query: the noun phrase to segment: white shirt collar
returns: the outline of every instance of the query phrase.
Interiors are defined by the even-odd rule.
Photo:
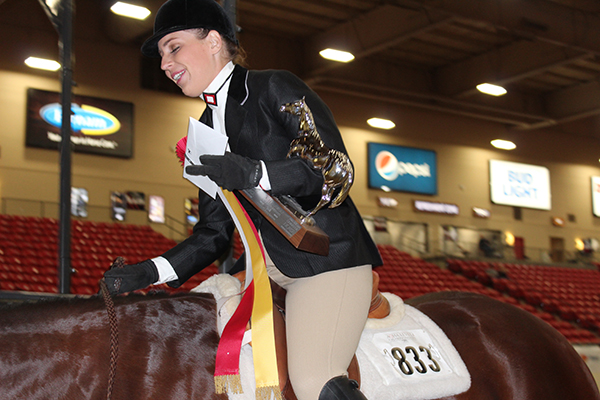
[[[231,60],[223,68],[214,79],[208,86],[204,92],[205,93],[213,93],[217,92],[217,107],[211,106],[212,109],[221,108],[221,106],[226,104],[227,94],[230,82],[230,78],[235,66]]]

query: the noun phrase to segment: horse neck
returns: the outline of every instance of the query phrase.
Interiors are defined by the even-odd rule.
[[[300,130],[305,132],[310,131],[316,131],[314,121],[312,114],[309,110],[302,110],[301,114],[300,115]]]
[[[316,144],[322,146],[324,145],[320,136],[320,135],[316,129],[303,130],[302,129],[298,131],[298,135],[299,137],[303,137],[311,143]]]

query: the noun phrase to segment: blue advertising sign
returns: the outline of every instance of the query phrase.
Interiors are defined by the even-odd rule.
[[[133,148],[133,103],[84,96],[74,95],[71,108],[71,140],[74,152],[80,152],[110,156],[131,158]],[[62,111],[59,93],[37,89],[29,88],[27,92],[27,112],[26,145],[30,147],[36,147],[50,149],[58,149],[61,141]]]
[[[378,189],[408,192],[432,195],[437,194],[437,166],[436,155],[435,151],[378,143],[368,143],[368,153],[369,187]]]

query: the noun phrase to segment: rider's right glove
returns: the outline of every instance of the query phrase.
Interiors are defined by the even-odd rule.
[[[104,273],[104,279],[111,295],[125,293],[139,289],[142,289],[158,281],[159,277],[158,271],[154,263],[148,259],[137,264],[127,265],[121,268],[112,268]]]

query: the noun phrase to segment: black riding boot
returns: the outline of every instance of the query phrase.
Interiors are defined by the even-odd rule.
[[[331,379],[325,384],[320,393],[318,400],[367,400],[365,396],[360,391],[358,388],[358,383],[355,381],[350,379],[346,376],[342,375]]]

